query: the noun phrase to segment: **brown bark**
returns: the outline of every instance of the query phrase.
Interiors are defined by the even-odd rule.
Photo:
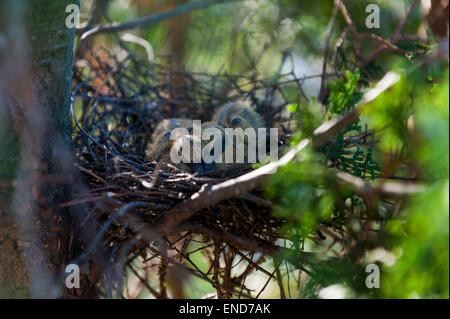
[[[66,28],[66,6],[78,1],[66,0],[55,1],[49,0],[29,0],[0,2],[0,21],[4,21],[0,26],[3,44],[0,48],[0,93],[1,137],[7,136],[6,143],[0,143],[0,152],[7,161],[0,162],[0,194],[0,291],[0,297],[59,297],[64,288],[59,284],[55,286],[54,275],[64,267],[68,257],[70,229],[70,219],[66,212],[52,210],[51,206],[65,199],[67,192],[64,186],[55,182],[42,183],[42,176],[53,174],[67,177],[67,169],[71,164],[70,152],[71,124],[69,115],[71,82],[71,70],[73,58],[73,44],[75,30]]]

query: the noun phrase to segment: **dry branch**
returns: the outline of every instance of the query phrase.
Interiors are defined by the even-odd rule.
[[[329,44],[331,37],[336,18],[337,14],[338,6],[338,2],[339,1],[335,0],[331,18],[328,25],[327,30],[327,36],[324,49],[323,56],[322,74],[320,88],[318,96],[318,101],[322,101],[323,96],[325,87],[325,83],[327,68],[327,61],[329,48]]]
[[[407,22],[416,5],[418,4],[419,0],[413,0],[406,14],[399,23],[395,31],[394,36],[395,38],[400,37]]]
[[[116,32],[133,29],[152,24],[156,24],[161,22],[184,14],[216,4],[237,0],[199,0],[197,1],[189,2],[178,6],[172,9],[159,13],[137,19],[132,21],[121,23],[117,23],[117,22],[101,26],[99,25],[86,29],[81,29],[77,30],[77,34],[81,34],[80,40],[83,40],[89,37],[103,33],[112,32]]]
[[[355,49],[355,61],[358,66],[363,66],[373,61],[386,51],[391,50],[400,54],[414,54],[422,51],[421,50],[411,51],[403,50],[396,46],[396,43],[406,40],[415,40],[423,42],[426,42],[426,39],[422,39],[416,35],[404,35],[402,32],[411,15],[411,14],[418,2],[418,0],[413,0],[407,12],[397,26],[394,35],[389,39],[385,39],[377,35],[370,33],[359,33],[343,1],[341,0],[337,0],[340,11],[347,25],[351,32]],[[365,58],[361,57],[361,39],[368,38],[381,43],[379,47],[375,49],[369,57]]]
[[[350,174],[342,171],[335,172],[336,179],[340,182],[351,187],[353,191],[362,197],[366,199],[374,199],[379,197],[390,198],[401,198],[406,196],[411,195],[417,194],[423,192],[426,188],[425,186],[414,183],[390,182],[381,181],[377,185],[373,185],[356,176]]]
[[[280,255],[284,256],[295,255],[299,256],[299,262],[309,264],[313,264],[321,261],[330,260],[337,262],[340,262],[339,258],[327,256],[325,253],[319,253],[303,251],[293,253],[290,248],[281,247],[260,239],[253,236],[244,237],[225,231],[218,230],[199,223],[185,222],[173,230],[173,232],[190,231],[205,235],[217,241],[230,243],[237,248],[243,250],[259,252],[269,256]],[[145,238],[154,240],[154,236],[149,235],[148,231],[144,231],[140,234]]]

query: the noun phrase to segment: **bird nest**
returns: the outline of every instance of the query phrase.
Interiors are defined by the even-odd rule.
[[[109,258],[97,263],[103,275],[109,268],[111,276],[106,276],[105,285],[101,290],[105,295],[131,297],[136,296],[124,282],[125,273],[138,279],[138,285],[157,298],[184,296],[181,289],[171,288],[171,266],[183,270],[186,277],[193,276],[207,281],[216,292],[213,296],[221,298],[258,296],[260,292],[245,287],[245,278],[256,269],[273,279],[273,274],[261,266],[265,256],[276,253],[273,243],[284,236],[280,231],[283,221],[271,216],[271,202],[265,198],[263,187],[257,187],[248,193],[234,194],[214,205],[202,203],[192,205],[192,201],[198,194],[253,170],[251,165],[237,164],[229,168],[199,173],[189,173],[173,167],[160,166],[146,159],[145,150],[154,129],[165,118],[189,118],[209,121],[216,108],[231,101],[247,100],[264,118],[268,127],[279,127],[279,145],[286,144],[289,132],[281,123],[288,102],[295,101],[303,94],[301,85],[305,79],[297,79],[293,72],[286,74],[276,74],[273,78],[260,80],[256,75],[237,76],[221,73],[214,75],[175,70],[170,67],[142,62],[130,53],[120,60],[105,50],[100,50],[75,68],[73,113],[75,125],[73,138],[79,167],[87,189],[81,196],[88,212],[83,223],[94,225],[95,233],[84,249],[84,261],[100,254]],[[198,265],[191,256],[200,252],[209,265],[206,270]],[[184,204],[191,211],[179,218],[177,212]],[[236,264],[240,265],[239,272],[234,271]]]

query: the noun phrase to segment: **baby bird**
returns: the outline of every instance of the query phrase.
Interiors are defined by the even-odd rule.
[[[202,142],[192,135],[192,120],[188,119],[165,119],[156,127],[152,135],[152,142],[147,144],[146,153],[148,160],[164,164],[170,163],[180,169],[191,173],[196,171],[203,172],[203,167],[201,161],[198,163],[194,163],[194,144],[201,150]],[[186,129],[186,132],[182,132],[171,139],[172,131],[178,128],[182,128]]]
[[[225,105],[219,108],[215,113],[213,117],[213,121],[219,125],[226,128],[241,128],[244,130],[248,128],[253,128],[257,133],[257,129],[265,127],[264,119],[258,113],[248,106],[241,103],[236,102],[232,102]]]
[[[219,108],[210,122],[202,123],[201,130],[202,136],[199,135],[192,119],[182,119],[172,118],[163,120],[155,129],[152,136],[152,142],[147,145],[146,153],[149,160],[164,163],[169,163],[185,171],[202,173],[217,169],[225,168],[238,163],[255,163],[258,152],[258,128],[265,128],[264,121],[259,114],[249,107],[240,103],[229,103]],[[179,128],[186,130],[171,140],[172,131]],[[243,131],[250,128],[254,130],[252,134]],[[230,132],[226,128],[236,129]],[[200,149],[200,154],[196,153]]]
[[[239,129],[243,129],[240,132],[235,130],[233,132],[233,136],[229,135],[227,138],[236,140],[233,144],[233,162],[222,164],[220,168],[226,167],[236,163],[251,162],[256,161],[258,150],[258,128],[265,128],[264,118],[248,106],[237,102],[232,102],[220,107],[215,113],[212,120],[217,122],[219,126],[226,128]],[[250,128],[253,129],[254,137],[254,146],[250,148],[249,136],[245,134],[245,130]]]
[[[231,145],[232,140],[229,135],[224,128],[220,126],[215,122],[211,122],[202,123],[202,140],[203,144],[202,153],[203,166],[205,171],[209,171],[212,170],[226,167],[228,163],[225,163],[225,150],[227,145]]]
[[[155,129],[152,135],[152,141],[155,141],[162,133],[169,132],[177,128],[183,128],[187,129],[189,133],[192,133],[193,121],[192,119],[182,118],[168,118],[170,119],[165,119],[160,123],[158,125]]]

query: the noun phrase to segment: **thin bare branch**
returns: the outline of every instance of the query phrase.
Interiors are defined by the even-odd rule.
[[[395,30],[394,37],[400,37],[407,22],[419,0],[413,0],[406,14],[402,19]]]
[[[359,33],[343,1],[341,0],[336,0],[342,15],[347,25],[351,32],[355,48],[355,61],[358,66],[364,66],[377,58],[382,54],[388,50],[391,50],[400,54],[413,54],[421,51],[420,50],[414,51],[409,51],[403,50],[396,46],[395,44],[401,41],[408,40],[425,40],[415,35],[402,35],[402,32],[414,9],[418,2],[418,0],[413,0],[406,14],[398,24],[394,34],[390,39],[386,39],[374,34],[369,34]],[[381,43],[379,47],[375,49],[369,57],[365,58],[361,57],[361,39],[368,38]]]
[[[327,69],[327,60],[329,48],[329,44],[331,37],[331,36],[335,22],[338,9],[338,2],[339,1],[335,0],[333,9],[330,21],[329,22],[327,29],[327,36],[324,49],[323,58],[322,75],[320,88],[318,96],[318,100],[321,101],[324,93],[326,76],[325,76]]]
[[[116,22],[105,25],[99,25],[87,30],[85,29],[76,30],[78,34],[82,34],[79,40],[83,40],[94,35],[110,32],[116,32],[133,29],[152,24],[156,24],[161,22],[193,11],[207,7],[214,4],[224,3],[232,1],[242,1],[240,0],[197,0],[180,5],[172,9],[159,13],[137,19],[132,21],[121,23]]]
[[[360,43],[359,34],[354,23],[351,18],[342,0],[337,0],[339,8],[346,22],[348,27],[350,30],[352,34],[355,48],[355,60],[359,62],[360,56]]]
[[[411,51],[403,50],[390,41],[386,39],[382,38],[382,37],[372,33],[363,33],[359,35],[361,39],[362,38],[368,38],[376,41],[381,43],[387,49],[389,49],[400,54],[406,54],[411,53]]]
[[[342,182],[346,185],[350,185],[354,192],[367,199],[374,198],[382,197],[389,198],[401,198],[406,196],[420,193],[425,190],[425,186],[414,183],[390,182],[386,182],[382,181],[377,185],[373,185],[356,176],[350,174],[345,172],[340,171],[336,173],[336,177],[338,181]]]

